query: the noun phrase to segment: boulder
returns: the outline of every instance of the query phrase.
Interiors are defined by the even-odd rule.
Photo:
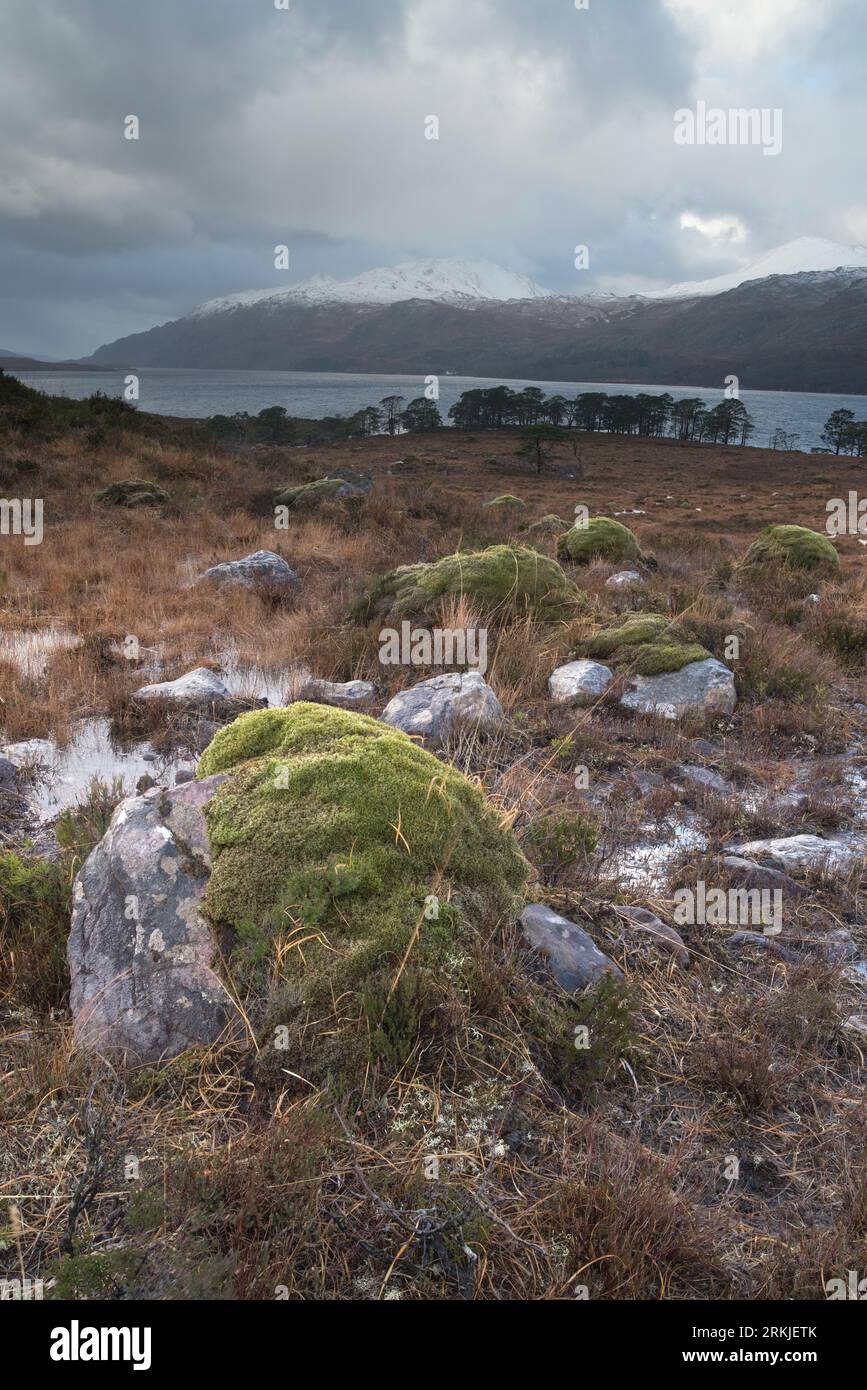
[[[218,564],[205,571],[199,580],[232,584],[274,595],[284,594],[298,587],[301,581],[282,556],[270,551],[260,550],[241,559]]]
[[[630,681],[630,687],[621,698],[620,705],[637,713],[652,714],[671,720],[731,715],[737,702],[733,673],[714,657],[688,663],[679,670],[653,676],[633,676]]]
[[[741,569],[746,572],[775,568],[780,572],[786,569],[801,571],[811,574],[834,576],[839,570],[839,556],[828,536],[798,525],[770,524],[750,547],[741,563]]]
[[[867,860],[867,841],[862,837],[845,841],[824,838],[810,834],[801,834],[793,836],[755,840],[739,846],[727,846],[723,853],[741,858],[768,860],[773,866],[786,872],[816,870],[837,874],[845,874],[854,866]]]
[[[590,518],[584,525],[574,525],[557,540],[557,559],[577,564],[589,564],[595,559],[606,559],[616,563],[631,560],[639,560],[641,556],[639,545],[631,530],[617,521],[606,517]]]
[[[443,741],[457,721],[484,731],[501,723],[504,717],[501,704],[491,688],[476,671],[445,673],[424,681],[396,695],[387,705],[380,717],[382,721],[411,735],[422,735],[433,745]]]
[[[335,470],[326,477],[304,484],[288,487],[281,490],[275,496],[275,504],[299,510],[311,510],[325,502],[333,501],[356,503],[364,500],[372,489],[372,478],[368,475],[356,473],[349,469]]]
[[[520,918],[524,936],[529,944],[543,959],[547,968],[563,989],[571,993],[597,982],[607,974],[623,979],[623,972],[596,945],[584,929],[558,914],[545,904],[530,904],[523,911]]]
[[[221,678],[208,668],[199,667],[174,680],[150,684],[142,687],[133,694],[133,700],[141,702],[156,700],[169,701],[188,708],[221,708],[232,702],[233,697]]]
[[[76,1043],[85,1049],[145,1064],[174,1056],[189,1046],[212,1044],[221,1034],[234,1014],[233,1005],[213,967],[216,944],[199,908],[208,881],[210,859],[203,807],[226,778],[220,775],[122,801],[114,812],[108,830],[84,864],[75,881],[68,955],[71,979],[70,1002]]]
[[[634,570],[625,570],[611,575],[606,581],[605,588],[618,591],[645,586],[645,581],[639,572]]]
[[[558,704],[566,703],[581,706],[592,704],[603,694],[613,678],[613,672],[606,666],[590,659],[581,659],[566,664],[556,669],[549,678],[548,689],[551,699]]]
[[[329,1077],[338,1094],[369,1079],[371,1061],[382,1055],[390,1075],[416,1047],[422,1017],[448,1019],[451,1010],[466,1007],[468,967],[480,938],[516,917],[530,868],[497,810],[467,778],[394,728],[364,714],[301,701],[288,706],[244,715],[217,735],[200,762],[199,775],[231,774],[205,807],[213,867],[202,910],[220,932],[234,980],[242,980],[254,1002],[267,992],[271,953],[280,947],[279,990],[269,1022],[287,1024],[286,1048],[273,1057],[283,1086],[287,1069],[317,1083]],[[413,1072],[426,1065],[423,1047],[413,1062]],[[299,949],[284,949],[294,936]]]
[[[373,616],[392,619],[415,618],[435,621],[440,616],[443,599],[465,599],[480,611],[501,618],[506,615],[531,613],[542,622],[573,618],[587,603],[586,597],[567,577],[557,562],[527,547],[503,544],[477,551],[458,552],[434,562],[403,566],[380,577],[355,604],[352,616],[363,621]]]

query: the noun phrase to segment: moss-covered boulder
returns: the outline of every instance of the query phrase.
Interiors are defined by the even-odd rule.
[[[526,547],[502,544],[473,552],[459,552],[434,562],[400,567],[377,580],[354,607],[353,616],[364,619],[371,616],[422,620],[435,618],[444,599],[466,597],[483,612],[500,617],[530,612],[542,621],[568,619],[586,605],[587,599],[568,578],[557,562]]]
[[[352,504],[357,504],[363,501],[370,491],[372,484],[371,477],[344,469],[310,482],[282,489],[275,496],[275,504],[299,510],[311,510],[329,501]]]
[[[748,572],[770,568],[778,569],[786,567],[816,575],[833,575],[839,568],[839,555],[827,536],[804,527],[796,525],[771,524],[767,527],[750,547],[741,564],[741,569]]]
[[[282,1062],[309,1078],[354,1069],[400,1043],[392,1031],[413,1033],[419,1014],[454,1006],[467,983],[462,974],[475,942],[514,918],[529,869],[514,839],[479,789],[399,732],[365,715],[301,701],[285,709],[270,709],[245,715],[218,733],[201,760],[197,776],[230,773],[205,808],[213,869],[201,908],[224,943],[229,970],[236,982],[257,965],[273,979],[276,944],[280,942],[280,990],[271,1005],[303,1054]]]
[[[505,511],[514,510],[518,510],[525,507],[526,503],[520,498],[511,494],[504,494],[489,500],[483,504],[485,508],[492,508],[501,509]]]
[[[574,526],[558,539],[557,554],[561,560],[576,564],[590,564],[595,558],[617,562],[641,559],[641,552],[637,540],[629,528],[610,518],[597,517],[589,519],[585,526]]]
[[[530,533],[538,535],[558,535],[569,530],[571,524],[555,514],[547,514],[528,525],[526,529]]]
[[[690,663],[707,659],[711,654],[700,644],[686,640],[668,619],[659,614],[627,614],[624,621],[617,626],[599,631],[581,644],[580,655],[610,662],[615,668],[628,666],[632,674],[649,677],[678,671]]]
[[[103,503],[131,508],[141,506],[157,506],[166,504],[171,500],[168,492],[153,482],[140,479],[128,479],[112,483],[97,493],[97,500]]]

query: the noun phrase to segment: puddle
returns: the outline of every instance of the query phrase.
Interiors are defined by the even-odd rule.
[[[662,888],[670,866],[686,851],[702,851],[708,847],[707,836],[693,827],[678,821],[670,826],[668,839],[662,843],[639,842],[626,847],[618,852],[605,866],[605,875],[618,878],[621,883],[633,889],[648,890]]]
[[[266,698],[270,707],[283,707],[289,699],[294,697],[296,690],[311,675],[307,669],[296,665],[269,666],[240,661],[236,649],[222,646],[214,656],[219,665],[221,677],[233,696],[253,699]]]
[[[122,747],[112,742],[109,720],[98,718],[81,721],[72,739],[64,748],[59,748],[50,741],[31,740],[32,753],[27,757],[26,745],[13,745],[10,750],[16,763],[31,764],[37,760],[41,765],[30,790],[30,799],[40,822],[47,821],[85,798],[94,777],[98,777],[110,786],[115,778],[122,778],[126,794],[134,794],[137,780],[146,773],[163,785],[172,785],[177,768],[190,766],[189,757],[157,755],[146,740]]]
[[[52,627],[23,631],[0,630],[0,660],[14,666],[26,680],[39,680],[44,676],[53,655],[59,651],[72,649],[80,644],[80,638],[64,627]]]

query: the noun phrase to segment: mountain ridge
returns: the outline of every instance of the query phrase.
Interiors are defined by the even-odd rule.
[[[276,311],[255,302],[207,316],[191,315],[100,347],[85,363],[96,365],[129,362],[132,367],[194,367],[209,369],[455,374],[505,379],[644,382],[692,386],[738,374],[744,388],[867,394],[867,268],[769,277],[717,295],[658,299],[548,296],[520,301],[479,301],[471,308],[435,299],[415,299],[378,305],[287,301]]]

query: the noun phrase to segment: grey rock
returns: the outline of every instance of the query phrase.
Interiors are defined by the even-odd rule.
[[[560,666],[551,675],[548,682],[549,695],[554,702],[559,704],[566,703],[578,706],[585,706],[592,703],[602,695],[613,678],[613,672],[606,666],[590,659],[580,659]]]
[[[17,790],[18,784],[17,769],[13,761],[7,757],[0,755],[0,791],[7,792],[13,792]]]
[[[353,680],[341,683],[322,679],[310,678],[298,691],[296,699],[301,700],[310,700],[347,709],[363,708],[372,704],[379,697],[379,689],[374,683],[361,680]]]
[[[732,672],[714,657],[688,664],[678,671],[655,676],[633,676],[630,680],[630,687],[620,699],[623,707],[639,713],[653,714],[671,720],[728,715],[734,711],[737,699]]]
[[[190,708],[221,707],[232,699],[229,689],[216,673],[205,667],[199,667],[174,680],[147,685],[136,691],[132,698],[137,701],[165,700]]]
[[[719,774],[711,769],[696,765],[685,764],[677,768],[677,775],[683,779],[696,785],[710,789],[722,795],[729,795],[733,790],[730,782]]]
[[[727,950],[738,950],[747,945],[751,945],[769,950],[779,958],[790,963],[796,962],[798,958],[797,954],[774,938],[760,933],[749,931],[739,931],[726,938],[724,945]]]
[[[168,790],[159,789],[120,802],[102,839],[85,862],[75,881],[68,955],[71,978],[70,1002],[76,1044],[84,1049],[142,1064],[173,1056],[190,1046],[210,1044],[220,1036],[234,1014],[234,1007],[213,967],[216,943],[198,909],[211,870],[203,807],[226,776],[219,775]]]
[[[589,934],[579,926],[558,914],[544,904],[530,904],[521,913],[521,923],[526,940],[544,960],[548,969],[563,989],[573,992],[596,982],[607,974],[623,979],[623,972],[595,944]]]
[[[434,745],[446,737],[456,722],[485,730],[500,724],[504,717],[500,703],[493,691],[477,672],[458,672],[439,675],[401,692],[390,701],[380,717],[386,723],[414,735],[422,735]]]
[[[867,841],[856,839],[848,841],[826,839],[810,834],[751,841],[743,845],[726,847],[724,853],[750,859],[764,859],[784,871],[824,870],[832,874],[845,873],[856,864],[867,860]]]
[[[200,577],[200,581],[234,584],[275,595],[284,594],[298,587],[301,581],[284,558],[273,552],[260,550],[241,559],[212,566]]]
[[[181,785],[192,781],[195,777],[195,769],[187,767],[178,767],[175,772],[175,785]]]
[[[639,572],[632,570],[625,570],[612,575],[606,580],[605,587],[612,590],[622,590],[645,586],[645,581]]]
[[[796,897],[803,896],[807,891],[805,887],[783,871],[758,864],[751,860],[739,855],[726,854],[722,860],[722,864],[729,872],[729,877],[734,886],[742,887],[748,890],[763,889],[774,891],[778,889],[785,895]]]
[[[680,934],[672,927],[664,923],[648,909],[636,906],[615,905],[614,910],[618,917],[625,920],[636,929],[647,933],[656,939],[659,944],[669,950],[682,968],[687,968],[690,963],[689,952]]]

